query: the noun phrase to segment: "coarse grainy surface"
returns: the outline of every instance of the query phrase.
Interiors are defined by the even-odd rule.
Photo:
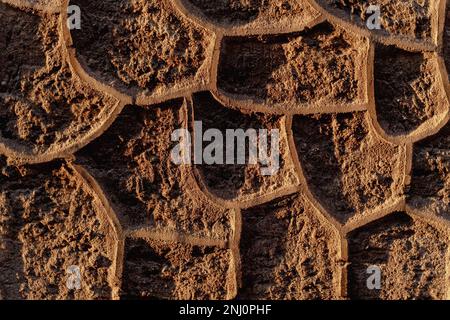
[[[0,0],[0,237],[0,299],[101,300],[232,300],[450,299],[450,103],[450,0]],[[379,28],[369,28],[367,22],[375,23],[379,8]]]
[[[448,232],[441,231],[423,221],[412,219],[404,213],[395,213],[394,215],[367,225],[351,233],[349,238],[350,250],[349,258],[351,263],[349,270],[349,277],[350,281],[349,294],[351,298],[362,299],[386,299],[390,300],[407,299],[446,299],[446,283],[447,279],[446,272],[448,244],[449,238]],[[370,265],[376,265],[380,267],[382,272],[382,285],[380,290],[369,290],[366,283],[367,273],[365,272]]]
[[[257,37],[234,37],[225,39],[223,43],[218,72],[218,88],[231,95],[248,97],[257,102],[273,105],[278,104],[287,104],[286,109],[295,108],[297,104],[334,103],[343,103],[360,102],[363,83],[359,77],[359,71],[363,64],[363,57],[367,44],[363,39],[352,35],[337,27],[325,23],[303,32],[284,35]]]
[[[98,207],[89,189],[68,165],[60,163],[49,165],[11,167],[6,165],[4,159],[1,159],[2,171],[0,178],[0,297],[4,299],[110,299],[112,289],[108,279],[111,274],[114,253],[113,230],[105,219],[103,209]],[[80,291],[69,290],[66,285],[66,270],[73,265],[82,266],[83,285]]]
[[[346,222],[370,211],[390,200],[401,195],[401,152],[399,147],[385,142],[367,130],[366,114],[361,112],[352,114],[333,114],[318,116],[295,116],[293,123],[294,137],[300,161],[302,165],[306,179],[310,185],[310,189],[323,204],[339,221]]]
[[[337,297],[337,260],[338,235],[325,223],[318,219],[316,210],[300,194],[282,198],[272,202],[243,211],[243,231],[240,249],[242,258],[243,287],[239,297],[243,299],[287,299],[291,300],[318,299],[332,299]]]
[[[371,1],[349,0],[317,0],[317,2],[333,12],[344,13],[353,19],[355,19],[359,22],[364,23],[374,13],[368,9],[372,6],[380,7],[380,23],[383,30],[391,35],[395,35],[410,36],[419,39],[424,39],[431,38],[433,29],[432,20],[432,15],[433,9],[439,0],[412,0],[408,1],[398,0],[377,0]]]
[[[206,59],[206,50],[212,39],[210,34],[176,14],[171,2],[166,0],[100,0],[96,1],[88,0],[71,0],[71,4],[79,6],[84,14],[83,27],[79,30],[75,29],[72,33],[73,44],[76,50],[78,58],[85,63],[90,72],[103,81],[117,88],[127,92],[145,91],[149,94],[166,91],[170,89],[183,87],[206,76],[201,71]]]
[[[22,11],[0,2],[0,62],[3,66],[0,76],[0,125],[1,141],[14,151],[23,151],[29,154],[38,155],[59,150],[82,140],[109,115],[118,101],[105,93],[99,92],[82,83],[78,77],[72,73],[63,56],[61,39],[58,30],[58,14],[33,14],[28,10]]]

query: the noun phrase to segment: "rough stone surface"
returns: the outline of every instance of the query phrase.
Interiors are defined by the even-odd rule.
[[[450,135],[448,91],[450,0],[445,11],[438,12],[438,0],[294,0],[1,0],[0,5],[0,237],[0,299],[202,299],[300,299],[449,299],[450,290],[449,266],[450,187]],[[264,175],[265,163],[255,163],[248,152],[256,147],[260,162],[275,142],[271,134],[279,130],[279,169]],[[236,141],[213,148],[210,142],[240,129],[245,133],[258,132],[254,140]],[[367,32],[368,4],[380,5],[382,30]],[[230,164],[196,162],[196,153],[215,155],[234,149]],[[81,8],[81,29],[70,30],[64,19],[68,4]],[[368,268],[375,266],[381,269],[381,289],[367,290]],[[188,156],[179,165],[180,129],[189,134],[192,144],[180,152]],[[76,290],[70,285],[78,266],[81,288]],[[215,136],[198,143],[198,136],[210,130]],[[261,129],[269,132],[268,145],[254,145],[264,140]],[[242,163],[238,163],[237,149],[245,151]],[[197,121],[202,122],[202,132],[194,132]]]
[[[225,299],[227,295],[227,274],[230,267],[230,252],[224,249],[219,249],[212,247],[206,247],[176,243],[165,243],[157,240],[129,239],[126,244],[125,251],[124,279],[122,299],[169,299],[196,300]]]
[[[182,115],[182,108],[183,100],[173,100],[162,105],[149,107],[128,106],[122,113],[109,130],[103,134],[101,138],[79,152],[78,161],[86,167],[106,191],[117,210],[124,224],[131,227],[150,226],[167,230],[172,230],[217,238],[226,238],[229,231],[229,212],[197,197],[192,193],[192,189],[186,184],[187,175],[182,166],[175,165],[172,161],[171,152],[177,143],[171,141],[171,135],[174,130],[185,127],[186,121]]]
[[[445,23],[445,27],[443,37],[443,51],[445,62],[447,67],[447,71],[449,74],[449,78],[448,80],[450,83],[450,71],[449,73],[450,68],[450,2],[447,1],[446,14]]]
[[[369,211],[401,195],[401,155],[399,147],[386,143],[374,134],[367,130],[368,126],[364,113],[302,116],[294,116],[293,127],[294,139],[305,176],[311,190],[318,200],[342,223],[364,215]]]
[[[450,125],[446,125],[438,134],[418,143],[414,147],[413,159],[412,180],[411,187],[408,196],[409,204],[420,210],[430,210],[438,216],[450,219]]]
[[[71,33],[78,57],[94,74],[107,83],[120,90],[131,93],[135,93],[140,90],[149,94],[165,92],[169,89],[187,87],[192,82],[205,77],[200,70],[205,62],[206,52],[211,40],[207,33],[176,14],[171,3],[165,0],[101,0],[97,1],[87,0],[72,0],[71,4],[78,5],[84,14],[83,26],[80,30],[74,29]]]
[[[243,0],[219,0],[215,1],[205,0],[185,0],[203,13],[205,17],[220,25],[233,27],[250,25],[259,26],[267,26],[271,24],[276,25],[287,25],[295,21],[306,21],[310,20],[318,15],[316,11],[307,3],[303,1],[287,0],[271,0],[267,1],[261,0],[253,0],[249,1]]]
[[[30,10],[22,11],[0,2],[0,62],[2,66],[0,73],[0,140],[15,151],[23,151],[29,154],[41,154],[49,152],[56,152],[78,141],[100,124],[111,111],[118,101],[103,93],[93,90],[81,82],[71,71],[63,54],[58,33],[58,16],[34,12]]]
[[[110,299],[112,290],[108,280],[110,276],[114,250],[113,231],[103,217],[92,196],[81,181],[67,165],[62,163],[28,167],[8,167],[2,158],[2,172],[0,176],[0,299]],[[81,290],[70,290],[66,285],[70,275],[70,266],[80,267],[81,283]]]
[[[270,144],[263,147],[263,151],[267,153],[270,161],[272,146],[276,144],[271,139],[273,131],[278,135],[280,152],[278,173],[271,175],[265,175],[265,169],[271,168],[269,163],[265,163],[264,159],[258,160],[258,164],[249,164],[249,145],[253,143],[247,138],[245,143],[247,147],[245,153],[245,165],[234,164],[230,165],[225,163],[227,152],[225,143],[222,149],[223,155],[222,160],[224,164],[205,164],[197,166],[205,184],[209,187],[210,191],[219,197],[228,200],[244,200],[256,195],[262,195],[295,185],[298,181],[295,175],[294,168],[287,149],[287,144],[282,127],[282,119],[278,116],[267,116],[263,114],[246,114],[224,107],[208,93],[202,93],[194,96],[194,114],[195,121],[201,121],[204,133],[211,129],[219,129],[226,143],[227,139],[227,130],[242,130],[246,133],[252,134],[250,130],[256,130],[255,136],[259,142],[262,135],[259,130],[265,130]],[[210,142],[203,142],[203,149],[210,145]],[[276,167],[276,160],[271,164]],[[239,152],[237,147],[235,153]]]
[[[349,280],[350,284],[349,293],[351,298],[364,299],[386,299],[390,300],[405,299],[446,299],[446,283],[448,279],[446,274],[448,243],[449,237],[448,232],[443,232],[428,224],[419,220],[414,220],[403,213],[398,213],[392,216],[368,225],[350,234],[350,255]],[[381,270],[381,290],[369,290],[366,283],[367,277],[366,269],[373,265],[379,266]]]
[[[300,195],[286,197],[248,210],[243,211],[243,229],[241,243],[243,287],[239,297],[243,299],[285,299],[294,300],[317,299],[332,299],[337,297],[336,285],[337,281],[337,259],[338,243],[337,234],[318,219],[316,210]]]
[[[381,29],[391,35],[396,35],[409,36],[418,39],[430,39],[432,34],[433,27],[432,22],[432,15],[433,9],[436,4],[437,0],[414,0],[410,1],[396,0],[378,0],[370,1],[348,0],[317,0],[327,7],[346,13],[352,19],[357,19],[358,22],[364,24],[373,14],[373,12],[368,12],[369,6],[379,6],[380,10],[380,19]]]
[[[256,102],[265,103],[270,105],[285,103],[289,105],[285,109],[293,108],[298,104],[327,103],[348,103],[361,101],[362,84],[359,74],[366,44],[363,40],[346,32],[340,28],[325,23],[303,32],[284,35],[256,37],[237,37],[225,38],[219,63],[218,85],[220,89],[232,96],[245,96]]]
[[[442,100],[443,88],[438,81],[436,60],[429,55],[421,53],[416,53],[408,52],[391,46],[387,47],[381,45],[376,48],[375,55],[374,78],[375,76],[375,97],[377,109],[377,114],[380,124],[387,133],[391,135],[407,134],[416,129],[425,122],[444,110],[440,104]]]

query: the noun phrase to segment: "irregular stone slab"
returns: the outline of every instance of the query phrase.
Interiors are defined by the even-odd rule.
[[[334,105],[340,104],[361,103],[364,99],[364,83],[365,57],[367,53],[367,43],[364,38],[352,35],[339,27],[334,27],[326,22],[311,29],[297,33],[273,36],[247,37],[228,37],[223,40],[218,69],[217,86],[221,93],[232,99],[249,100],[253,103],[263,104],[272,108],[277,105],[283,105],[285,111],[298,110],[305,110],[307,106],[317,106],[328,103]]]
[[[123,276],[122,299],[160,299],[193,300],[213,300],[226,299],[228,282],[233,280],[228,275],[231,258],[230,250],[177,243],[166,243],[159,240],[127,239],[125,247],[124,278]]]
[[[336,299],[338,295],[337,284],[338,280],[339,240],[338,234],[327,224],[322,222],[317,216],[318,212],[306,201],[302,195],[294,195],[279,199],[263,205],[242,211],[242,227],[241,250],[242,278],[243,286],[238,297],[245,299],[265,299],[274,300]]]
[[[207,50],[212,44],[212,36],[202,29],[176,14],[171,1],[161,0],[71,0],[69,4],[78,5],[82,12],[82,25],[80,30],[74,29],[71,32],[77,58],[95,78],[120,91],[132,95],[140,93],[149,96],[161,96],[170,92],[206,83],[208,81],[206,72]]]
[[[379,6],[381,15],[380,20],[381,30],[388,35],[396,35],[407,36],[416,39],[422,39],[431,40],[435,26],[433,23],[438,20],[433,15],[437,0],[413,0],[409,1],[397,0],[377,0],[369,1],[347,0],[316,0],[321,6],[327,9],[331,13],[340,16],[342,16],[363,28],[368,29],[366,25],[367,21],[373,14],[368,12],[369,5]]]
[[[54,155],[79,148],[108,120],[119,102],[110,96],[92,89],[80,82],[79,78],[72,74],[63,52],[58,31],[59,15],[39,13],[26,9],[20,10],[0,2],[0,63],[3,67],[0,71],[0,143],[4,145],[8,151],[16,156],[33,157],[44,157],[44,155]]]
[[[446,219],[450,219],[450,124],[447,124],[439,133],[420,142],[414,145],[413,154],[412,179],[408,196],[408,204],[414,208],[423,211],[428,211]]]
[[[445,112],[447,103],[444,89],[439,79],[439,73],[436,59],[431,54],[405,51],[393,46],[377,45],[375,52],[375,64],[374,68],[375,86],[375,98],[378,121],[387,134],[394,136],[409,134],[434,117]]]
[[[292,26],[303,26],[318,17],[319,13],[306,1],[283,0],[271,0],[267,1],[261,0],[254,0],[250,1],[240,0],[180,0],[186,7],[191,9],[192,14],[196,15],[218,26],[228,29],[237,29],[252,30],[250,29],[292,28]]]
[[[318,201],[341,223],[346,223],[362,217],[369,211],[375,210],[384,204],[393,201],[402,195],[403,166],[400,148],[386,142],[368,130],[367,115],[363,112],[356,113],[330,114],[303,116],[295,116],[293,120],[293,135],[302,168],[311,191]]]
[[[15,168],[6,166],[4,159],[0,159],[2,171],[0,175],[0,298],[5,299],[111,299],[112,287],[109,280],[112,276],[112,269],[115,249],[114,232],[106,219],[105,213],[96,204],[94,197],[72,169],[63,163],[53,163],[45,165]],[[77,267],[80,273],[80,289],[76,290],[67,285],[70,276],[76,277],[76,271],[71,269],[71,266]]]
[[[446,287],[448,279],[446,273],[448,245],[448,233],[434,227],[420,220],[412,219],[404,213],[396,213],[388,217],[365,226],[349,234],[349,252],[350,256],[349,275],[349,297],[356,299],[384,299],[388,300],[419,299],[446,299]],[[367,286],[367,280],[371,275],[366,270],[372,266],[377,266],[381,272],[381,285],[379,290],[369,290]]]

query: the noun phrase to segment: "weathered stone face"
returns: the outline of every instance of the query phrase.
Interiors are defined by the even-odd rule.
[[[4,0],[0,2],[0,228],[0,299],[175,299],[192,300],[257,299],[449,299],[450,147],[449,101],[450,37],[450,1],[426,0],[294,0]],[[367,23],[379,9],[379,28],[368,28]]]

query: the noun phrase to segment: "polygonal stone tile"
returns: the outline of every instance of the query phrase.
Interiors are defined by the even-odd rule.
[[[198,236],[227,239],[229,234],[229,211],[214,205],[195,192],[192,185],[188,182],[190,175],[189,166],[175,164],[170,154],[177,143],[172,141],[171,136],[176,129],[187,128],[187,120],[184,116],[185,112],[182,98],[161,104],[148,107],[127,106],[108,130],[98,139],[77,153],[77,161],[84,166],[97,181],[108,196],[123,225],[130,228],[150,226],[160,229],[176,231]]]
[[[255,0],[251,1],[241,0],[180,0],[180,4],[190,13],[198,18],[211,24],[229,30],[245,32],[255,32],[255,30],[264,33],[264,31],[273,29],[277,30],[284,29],[302,28],[320,15],[306,0]]]
[[[109,280],[112,276],[116,241],[114,231],[106,219],[106,215],[102,208],[97,206],[94,197],[80,179],[69,166],[59,163],[28,167],[6,167],[4,160],[0,158],[2,170],[0,177],[0,299],[111,299],[113,287]],[[72,290],[67,285],[70,274],[71,266],[77,267],[80,272],[80,290]]]
[[[413,219],[403,213],[394,214],[353,231],[349,236],[349,297],[356,299],[386,299],[390,300],[407,299],[447,299],[448,276],[446,271],[448,263],[448,249],[449,235],[447,230],[442,230],[417,219]],[[371,275],[378,276],[368,269],[373,266],[377,267],[380,272],[381,279],[380,288],[371,290],[367,284],[368,279]],[[377,282],[369,280],[369,285]]]
[[[363,217],[368,213],[388,203],[392,203],[403,194],[401,185],[404,178],[401,147],[386,142],[368,130],[367,114],[363,112],[354,113],[295,116],[293,120],[293,134],[301,166],[310,190],[318,201],[341,223],[347,223]]]
[[[448,81],[450,82],[450,3],[448,0],[447,3],[445,15],[445,25],[443,37],[443,53],[445,61],[447,68],[447,72],[449,77]]]
[[[164,242],[160,240],[144,239],[127,239],[125,244],[124,271],[121,299],[167,299],[196,300],[209,300],[226,299],[228,287],[233,281],[229,273],[231,261],[231,254],[229,250],[212,247],[178,243],[174,242]]]
[[[280,112],[298,112],[307,110],[313,106],[323,108],[325,104],[337,105],[360,104],[365,102],[365,74],[368,49],[368,44],[365,38],[350,33],[343,29],[327,23],[323,23],[310,29],[296,33],[271,36],[249,37],[227,37],[223,40],[220,54],[217,78],[218,93],[228,99],[235,100],[236,105],[247,106],[262,104],[268,110],[276,110]]]
[[[242,201],[254,199],[282,191],[299,183],[295,173],[295,169],[289,154],[286,135],[283,125],[285,120],[279,116],[273,116],[260,113],[251,113],[247,114],[222,106],[209,92],[193,95],[194,120],[202,124],[202,133],[206,133],[210,130],[219,130],[221,135],[210,142],[203,142],[201,150],[207,151],[208,146],[213,142],[220,143],[220,149],[223,153],[222,161],[218,164],[200,164],[196,166],[204,184],[213,195],[226,200]],[[228,141],[235,147],[233,159],[237,159],[236,154],[241,146],[245,147],[245,164],[226,164]],[[271,163],[263,163],[253,164],[249,163],[249,152],[254,148],[256,156],[260,150],[268,154],[268,159],[272,158],[272,152],[278,154]],[[227,130],[242,130],[250,136],[255,129],[256,142],[246,136],[245,143],[235,138],[231,141],[227,136]],[[264,130],[268,137],[266,146],[260,144],[261,134],[260,130]],[[278,135],[278,141],[274,138],[273,133]],[[273,172],[267,172],[272,168]]]
[[[76,57],[92,76],[119,91],[133,96],[140,95],[151,97],[156,96],[160,97],[177,91],[205,84],[208,80],[207,72],[208,49],[213,43],[211,34],[177,14],[171,2],[166,0],[71,0],[70,4],[79,6],[82,13],[82,22],[81,29],[71,29],[73,44],[76,50]]]
[[[14,0],[2,0],[2,2],[21,8],[27,9],[28,8],[32,9],[45,10],[49,12],[58,12],[60,8],[60,6],[63,0],[18,0],[20,1]]]
[[[0,103],[2,107],[0,111],[0,150],[17,157],[51,158],[59,154],[75,150],[88,141],[111,116],[118,104],[117,100],[106,94],[94,90],[80,82],[79,78],[71,72],[62,48],[58,31],[59,16],[55,14],[47,14],[29,10],[21,10],[0,2],[0,63],[2,67],[0,74]]]
[[[429,129],[433,124],[427,125],[426,123],[435,118],[443,115],[448,109],[448,100],[439,74],[437,61],[431,53],[409,52],[393,46],[385,46],[380,44],[376,46],[374,72],[376,110],[379,124],[388,135],[393,136],[407,135],[417,130]]]
[[[336,299],[338,295],[339,270],[338,265],[340,245],[338,233],[317,217],[318,212],[300,194],[285,197],[260,206],[242,211],[242,234],[240,248],[241,252],[242,286],[239,297],[243,299],[291,299],[295,300],[312,299]]]
[[[412,178],[410,188],[408,195],[408,203],[411,207],[421,211],[427,211],[444,218],[450,220],[450,124],[447,124],[439,133],[415,144],[413,149]]]
[[[435,14],[435,10],[438,0],[413,0],[409,1],[399,0],[381,0],[365,1],[343,0],[314,0],[321,6],[333,15],[351,22],[357,26],[369,30],[365,24],[373,12],[368,12],[369,6],[379,6],[380,10],[380,15],[381,33],[387,36],[396,35],[406,37],[411,39],[426,40],[431,41],[436,30],[437,26],[437,17]],[[373,30],[374,33],[379,30]]]

